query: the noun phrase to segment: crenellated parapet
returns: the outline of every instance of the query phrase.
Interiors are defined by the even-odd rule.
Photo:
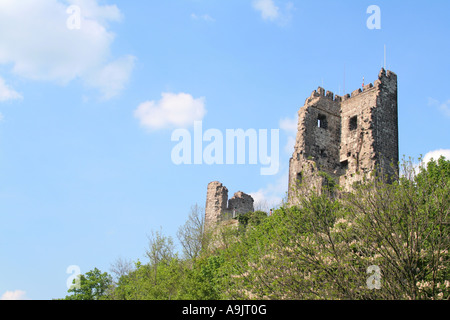
[[[326,92],[325,89],[319,86],[318,89],[314,90],[308,98],[306,99],[305,104],[309,103],[315,99],[318,98],[325,98],[331,101],[333,101],[340,102],[342,98],[341,96],[336,95],[332,92],[327,90]]]

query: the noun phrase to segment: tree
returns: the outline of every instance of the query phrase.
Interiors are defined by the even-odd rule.
[[[130,261],[122,259],[124,258],[118,257],[115,262],[111,264],[110,270],[115,276],[116,281],[120,279],[123,276],[130,273],[133,269],[133,263]]]
[[[242,234],[240,239],[226,250],[224,268],[228,274],[225,292],[227,297],[237,299],[438,299],[450,299],[449,264],[450,235],[449,230],[450,196],[449,163],[442,160],[430,163],[418,174],[412,174],[413,163],[404,163],[404,175],[395,181],[385,180],[381,177],[358,184],[352,193],[341,193],[339,197],[312,190],[301,197],[298,206],[281,208],[265,219],[258,225]]]
[[[158,265],[162,261],[168,261],[175,256],[173,239],[169,236],[163,235],[162,230],[158,231],[154,231],[152,230],[150,235],[148,235],[149,244],[147,249],[146,254],[150,260],[150,265]]]
[[[166,236],[162,234],[162,230],[156,232],[152,230],[150,235],[148,236],[149,242],[149,247],[146,251],[147,256],[150,260],[150,267],[153,269],[154,275],[155,284],[157,280],[157,276],[158,268],[161,264],[169,263],[175,256],[175,249],[174,245],[173,240],[170,236]]]
[[[109,287],[112,283],[112,279],[110,275],[106,272],[102,273],[99,269],[95,268],[84,275],[80,275],[79,282],[79,286],[73,286],[67,291],[74,294],[66,296],[65,300],[96,300],[105,299],[107,291]],[[75,279],[74,282],[75,285]]]
[[[187,259],[194,259],[199,256],[201,250],[205,247],[207,243],[207,239],[206,234],[204,228],[204,209],[195,204],[195,205],[191,207],[191,211],[188,219],[185,224],[178,229],[177,236],[178,240],[179,240],[183,250],[183,256]]]

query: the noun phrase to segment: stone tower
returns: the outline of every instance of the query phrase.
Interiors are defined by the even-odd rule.
[[[381,69],[378,78],[375,82],[342,97],[320,88],[312,93],[298,113],[298,129],[294,151],[290,161],[288,198],[290,203],[295,203],[295,188],[300,181],[309,186],[319,188],[326,183],[326,175],[333,177],[345,191],[349,191],[353,183],[361,180],[365,173],[369,173],[376,169],[380,172],[391,177],[398,173],[398,123],[397,100],[397,77],[395,73]]]
[[[207,191],[207,196],[205,210],[205,226],[210,227],[218,224],[219,222],[231,219],[239,214],[243,214],[254,211],[254,199],[249,195],[240,191],[235,193],[233,197],[228,200],[228,190],[222,183],[215,181],[208,184]]]

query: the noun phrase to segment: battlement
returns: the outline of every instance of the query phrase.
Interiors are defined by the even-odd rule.
[[[306,103],[308,103],[313,99],[319,97],[323,97],[329,100],[334,101],[340,102],[342,98],[341,96],[336,95],[332,92],[328,90],[325,91],[325,89],[319,86],[318,89],[314,90],[311,94],[309,98],[307,98]]]
[[[351,92],[351,94],[346,94],[342,96],[336,95],[332,92],[327,90],[326,92],[324,88],[319,86],[318,89],[314,90],[311,94],[306,100],[305,104],[309,103],[315,98],[319,97],[323,97],[333,101],[339,102],[344,101],[359,95],[360,94],[368,91],[373,89],[382,83],[385,79],[397,81],[397,75],[390,70],[386,71],[382,68],[379,74],[377,79],[374,83],[370,83],[365,85],[361,88],[359,88]]]
[[[398,163],[398,126],[397,103],[397,76],[394,72],[381,69],[376,80],[372,83],[365,84],[348,94],[341,96],[335,94],[320,87],[312,92],[299,112],[298,132],[294,152],[290,160],[288,197],[293,201],[295,187],[299,180],[304,181],[309,176],[312,180],[307,182],[312,185],[321,184],[321,177],[312,177],[313,173],[308,171],[309,165],[308,159],[312,160],[317,168],[333,177],[345,190],[349,190],[354,182],[360,181],[359,173],[369,172],[380,167],[382,171],[391,176],[395,175],[395,170],[387,164]]]
[[[362,93],[362,92],[361,88],[357,88],[359,89],[355,90],[351,93],[351,97],[353,97],[361,93]]]
[[[391,70],[387,70],[387,71],[383,68],[379,71],[378,79],[382,80],[383,78],[387,78],[391,80],[397,80],[397,75],[393,72]]]

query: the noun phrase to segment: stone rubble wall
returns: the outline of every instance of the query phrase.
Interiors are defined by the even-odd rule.
[[[207,191],[207,196],[205,210],[205,225],[208,227],[216,225],[220,222],[231,219],[239,214],[243,214],[254,211],[254,199],[249,195],[241,191],[236,192],[232,198],[228,200],[228,190],[222,183],[215,181],[208,184]]]

